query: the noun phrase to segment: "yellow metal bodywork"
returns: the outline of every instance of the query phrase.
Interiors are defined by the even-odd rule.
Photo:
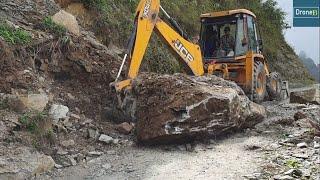
[[[129,70],[126,80],[114,83],[116,91],[120,91],[126,88],[130,88],[133,79],[137,77],[146,49],[153,31],[157,33],[177,56],[179,60],[189,68],[193,75],[197,76],[201,76],[205,74],[214,74],[217,72],[221,72],[224,78],[228,80],[234,81],[243,88],[245,92],[252,93],[253,81],[254,62],[258,60],[264,63],[267,74],[268,76],[270,74],[265,61],[263,55],[250,51],[245,55],[232,58],[232,62],[220,62],[218,61],[214,63],[204,64],[204,62],[199,45],[192,43],[184,38],[165,22],[159,18],[160,0],[141,0],[136,11],[136,25],[137,29],[132,52],[129,56],[130,61]],[[203,14],[201,18],[219,17],[242,13],[251,15],[251,16],[256,17],[252,12],[245,9],[239,9],[235,10],[225,11]],[[230,73],[237,73],[237,77],[230,76]]]
[[[143,0],[142,2],[141,0],[136,11],[137,20],[138,22],[136,35],[135,48],[133,49],[133,53],[131,57],[131,61],[128,74],[128,78],[131,79],[135,78],[138,74],[141,63],[146,50],[148,44],[159,14],[160,2],[159,0]]]
[[[208,13],[203,14],[199,17],[203,18],[207,18],[220,17],[228,16],[236,14],[241,14],[239,13],[246,14],[253,16],[255,19],[256,17],[256,15],[252,12],[246,9],[236,9],[234,10],[223,11]]]
[[[199,45],[191,43],[182,37],[174,30],[163,21],[159,18],[156,24],[156,29],[159,35],[161,35],[164,40],[165,38],[165,41],[176,53],[181,58],[178,58],[184,62],[182,63],[187,64],[187,65],[195,76],[200,76],[204,74],[204,71],[201,51]]]
[[[203,75],[204,71],[201,50],[199,45],[192,43],[185,39],[172,28],[163,21],[158,17],[159,12],[160,4],[159,0],[142,0],[139,4],[136,13],[137,29],[135,43],[133,48],[133,52],[130,58],[130,63],[128,75],[128,79],[114,84],[117,91],[121,91],[123,89],[130,86],[132,80],[137,76],[149,41],[152,33],[155,28],[158,33],[165,41],[174,51],[179,58],[183,64],[186,64],[194,75],[199,76]]]
[[[266,69],[266,73],[267,77],[269,75],[269,71],[265,60],[263,55],[249,51],[246,55],[242,56],[239,56],[234,58],[235,62],[230,63],[226,62],[218,62],[211,64],[210,63],[207,67],[207,73],[210,74],[214,74],[218,72],[221,72],[224,79],[236,82],[239,86],[241,86],[244,91],[248,93],[251,93],[253,85],[254,63],[256,61],[260,61],[264,63],[265,71]],[[229,73],[236,72],[238,76],[234,77],[231,77]]]

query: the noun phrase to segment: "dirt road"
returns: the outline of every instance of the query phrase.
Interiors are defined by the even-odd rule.
[[[138,146],[131,140],[127,141],[127,145],[109,146],[101,146],[106,149],[99,149],[104,155],[94,157],[79,165],[61,169],[57,169],[50,173],[40,177],[40,179],[48,179],[73,180],[84,179],[113,180],[132,179],[137,180],[144,179],[148,180],[173,179],[248,179],[252,178],[261,179],[272,179],[278,176],[283,177],[289,171],[293,169],[298,169],[301,173],[301,177],[311,177],[311,179],[319,179],[320,175],[320,150],[312,135],[310,138],[310,129],[302,118],[301,121],[294,122],[291,120],[298,110],[310,117],[314,117],[319,120],[320,115],[319,106],[295,104],[279,104],[270,102],[265,104],[269,115],[267,119],[252,129],[237,133],[219,140],[210,140],[202,142],[195,142],[191,144],[150,147],[144,147]],[[297,145],[304,142],[306,146],[302,148]]]
[[[227,139],[205,144],[196,144],[192,152],[187,151],[184,145],[156,148],[148,148],[136,147],[122,148],[112,151],[88,163],[87,167],[83,166],[72,167],[56,174],[60,179],[108,179],[112,180],[119,179],[196,179],[244,179],[244,176],[252,174],[258,171],[259,164],[264,153],[256,151],[252,151],[245,149],[253,144],[266,144],[271,140],[262,136],[250,137],[246,137],[242,134]]]

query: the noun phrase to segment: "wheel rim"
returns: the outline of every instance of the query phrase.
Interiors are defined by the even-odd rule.
[[[259,73],[258,78],[256,91],[259,95],[263,94],[264,91],[265,77],[263,74],[264,73]]]
[[[278,84],[276,80],[273,79],[271,82],[271,86],[273,90],[277,91],[278,87],[277,89]]]

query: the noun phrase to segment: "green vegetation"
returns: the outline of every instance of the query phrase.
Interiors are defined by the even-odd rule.
[[[284,79],[289,79],[294,81],[311,82],[310,76],[301,63],[299,64],[298,59],[293,50],[285,41],[283,34],[284,29],[289,28],[287,22],[285,22],[285,14],[281,9],[276,6],[277,4],[275,0],[227,0],[223,1],[219,0],[178,0],[174,1],[170,0],[161,0],[161,4],[167,11],[177,21],[191,38],[199,34],[200,28],[199,18],[201,14],[211,12],[234,9],[245,8],[250,10],[256,14],[264,45],[264,53],[269,62],[272,71],[277,71],[284,76]],[[94,19],[93,27],[91,27],[102,42],[107,45],[111,43],[121,47],[125,47],[132,30],[132,26],[134,17],[135,9],[140,0],[82,0],[88,9],[92,9],[93,14],[99,14]],[[153,71],[159,73],[167,73],[178,72],[182,68],[175,68],[178,64],[165,46],[153,35],[151,42],[148,47],[146,55],[144,59],[146,66],[142,70]]]
[[[300,167],[301,166],[297,160],[289,159],[291,160],[287,160],[286,163],[286,165],[290,168],[295,169]]]
[[[0,36],[3,37],[6,42],[13,44],[25,44],[30,42],[32,38],[30,34],[26,31],[19,28],[15,29],[16,28],[11,27],[5,23],[0,23]]]
[[[0,110],[7,109],[8,107],[8,100],[6,99],[2,99],[4,100],[0,100]]]
[[[44,121],[47,116],[45,113],[41,112],[29,112],[24,114],[19,118],[19,122],[22,124],[23,128],[27,129],[29,132],[33,133],[37,133],[41,129],[39,125],[40,123]]]
[[[40,149],[41,148],[45,148],[45,147],[49,142],[49,144],[53,144],[55,140],[55,136],[54,132],[52,128],[52,123],[48,116],[46,112],[28,112],[24,114],[19,118],[19,122],[21,123],[21,129],[29,132],[31,137],[32,137],[32,145],[36,148]]]
[[[47,17],[43,20],[42,24],[42,28],[43,26],[44,30],[48,31],[60,37],[64,36],[65,35],[67,31],[65,27],[61,25],[56,24],[52,19],[51,17]]]

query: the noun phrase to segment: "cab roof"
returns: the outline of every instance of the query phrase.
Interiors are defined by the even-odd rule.
[[[246,9],[234,9],[236,10],[221,11],[217,12],[207,13],[201,15],[200,18],[205,18],[216,17],[220,17],[232,15],[237,14],[247,14],[253,16],[255,19],[256,17],[256,15],[252,12]]]

